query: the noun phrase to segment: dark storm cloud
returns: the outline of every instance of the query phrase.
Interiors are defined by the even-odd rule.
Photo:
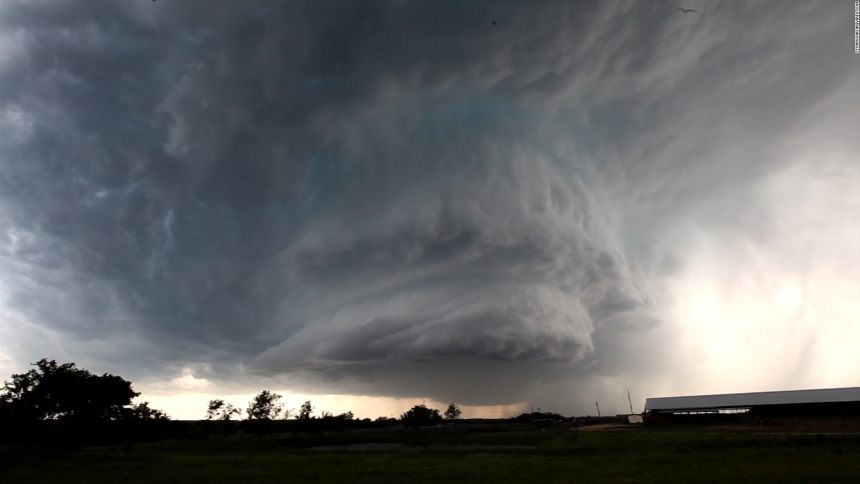
[[[652,310],[659,299],[647,281],[681,265],[659,239],[674,214],[751,181],[780,162],[763,155],[753,164],[748,161],[797,114],[845,81],[849,68],[821,52],[832,47],[833,13],[786,5],[708,4],[698,19],[673,15],[672,7],[649,3],[520,2],[138,2],[6,2],[2,11],[0,202],[5,303],[34,325],[63,333],[68,349],[81,341],[112,341],[102,358],[125,364],[142,376],[189,365],[205,365],[212,380],[243,364],[262,375],[307,370],[309,385],[334,381],[382,394],[440,396],[486,386],[499,371],[527,382],[550,366],[584,374],[624,366],[626,334],[643,334],[660,323]],[[19,358],[35,359],[34,344],[21,337]],[[717,168],[700,160],[718,147],[725,155]],[[496,390],[486,401],[516,398]]]

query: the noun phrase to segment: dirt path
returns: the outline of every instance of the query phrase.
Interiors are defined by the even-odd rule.
[[[534,446],[512,445],[489,445],[473,444],[453,445],[437,444],[425,446],[410,446],[405,444],[395,443],[357,443],[359,444],[336,445],[330,446],[314,447],[309,450],[318,451],[338,451],[342,450],[353,451],[380,450],[397,450],[418,449],[439,450],[437,449],[454,450],[494,450],[517,449],[534,449]]]
[[[620,424],[614,424],[600,424],[596,425],[582,426],[574,430],[587,431],[594,431],[615,430],[619,430],[630,427],[628,425]]]

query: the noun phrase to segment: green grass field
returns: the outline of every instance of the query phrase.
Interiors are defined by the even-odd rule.
[[[360,431],[328,434],[320,437],[294,437],[289,435],[216,437],[204,440],[167,441],[135,445],[129,454],[106,447],[92,447],[74,451],[48,451],[36,447],[0,446],[0,482],[5,483],[285,483],[298,482],[331,483],[337,482],[484,483],[528,482],[543,483],[617,483],[649,482],[780,483],[860,483],[860,435],[770,435],[655,432],[578,432],[558,430],[472,434],[426,434],[416,438],[405,434]],[[370,451],[312,451],[309,447],[369,442],[410,444],[419,446],[408,450]],[[440,450],[420,447],[435,444],[483,444],[530,445],[536,449],[498,450]]]

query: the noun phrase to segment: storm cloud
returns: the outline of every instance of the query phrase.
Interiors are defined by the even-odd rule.
[[[143,380],[174,376],[184,367],[223,385],[273,377],[307,391],[336,388],[373,395],[420,396],[495,405],[520,401],[535,380],[582,380],[594,375],[657,373],[679,342],[668,337],[679,324],[666,308],[673,299],[669,284],[690,264],[688,248],[703,230],[763,241],[777,230],[757,191],[765,179],[792,166],[777,148],[808,112],[857,81],[856,63],[846,55],[851,17],[835,3],[773,2],[687,2],[701,15],[680,15],[674,2],[538,2],[8,1],[0,6],[0,255],[3,353],[17,362],[37,360],[48,349]]]

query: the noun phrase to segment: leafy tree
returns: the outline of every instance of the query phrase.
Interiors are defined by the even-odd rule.
[[[335,418],[345,421],[352,421],[354,420],[354,416],[353,412],[349,411],[346,412],[338,415]]]
[[[420,427],[434,425],[443,419],[437,409],[431,409],[422,404],[419,405],[415,405],[412,409],[401,415],[401,420],[404,425],[405,426],[413,429],[416,433],[420,431]]]
[[[127,420],[170,420],[170,417],[164,412],[160,410],[151,408],[149,406],[149,402],[145,401],[124,410],[123,418]]]
[[[226,403],[221,399],[212,399],[208,404],[206,420],[230,421],[234,417],[239,418],[241,417],[242,409],[234,407],[231,403]]]
[[[272,420],[276,419],[283,409],[283,404],[278,402],[282,397],[281,395],[264,390],[259,394],[250,402],[246,411],[247,419],[252,420]]]
[[[514,421],[519,422],[530,422],[534,420],[552,419],[559,420],[565,420],[565,417],[559,414],[551,412],[533,412],[529,413],[523,413],[518,416],[513,418]]]
[[[257,438],[262,438],[266,434],[270,433],[274,428],[274,420],[277,419],[283,408],[283,404],[278,402],[283,396],[266,390],[258,394],[250,401],[246,411],[247,429],[256,434]]]
[[[349,411],[330,417],[330,422],[329,427],[335,430],[343,432],[355,419],[353,412]]]
[[[302,420],[306,420],[312,418],[312,416],[314,409],[312,405],[311,401],[306,401],[301,405],[298,416],[298,419]]]
[[[394,424],[397,420],[393,418],[390,418],[386,416],[377,417],[372,423],[373,428],[380,428],[388,426],[390,424]]]
[[[170,418],[165,412],[150,407],[148,402],[144,401],[122,410],[121,422],[115,428],[114,433],[107,431],[113,443],[120,441],[124,442],[124,452],[129,453],[133,444],[137,441],[151,439],[155,436],[164,435]],[[98,425],[86,424],[87,430],[91,431]]]
[[[460,417],[462,412],[454,403],[450,403],[447,409],[444,413],[444,418],[448,420],[454,420]]]
[[[118,376],[106,374],[100,376],[78,367],[73,363],[58,364],[55,360],[43,359],[34,364],[35,368],[23,374],[12,374],[12,381],[5,381],[0,396],[0,417],[20,421],[49,420],[88,421],[121,419],[130,409],[125,409],[139,393],[133,391],[131,383]]]
[[[330,412],[325,411],[318,417],[313,416],[315,408],[310,401],[306,401],[301,406],[298,412],[297,417],[298,422],[293,428],[295,432],[299,432],[314,435],[321,435],[325,430],[331,424],[332,416]]]

